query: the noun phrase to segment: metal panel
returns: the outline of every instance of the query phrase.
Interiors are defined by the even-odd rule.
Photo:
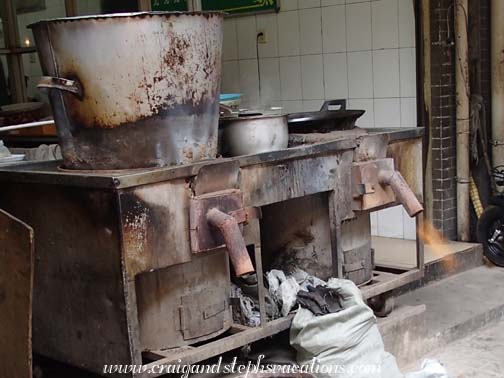
[[[125,364],[132,363],[126,311],[127,305],[125,301],[119,237],[118,218],[114,193],[87,189],[44,185],[11,184],[0,189],[0,206],[32,226],[36,235],[35,250],[35,283],[33,293],[33,350],[39,354],[95,372],[102,373],[103,365],[112,361]]]
[[[190,221],[191,247],[193,253],[202,253],[213,249],[225,247],[226,246],[223,235],[212,226],[209,222],[207,215],[210,209],[215,208],[227,214],[242,208],[242,193],[238,190],[229,190],[191,198],[190,203]]]
[[[228,300],[229,294],[229,261],[224,249],[222,251],[196,255],[190,263],[182,264],[138,275],[136,279],[136,291],[141,345],[143,350],[171,348],[190,344],[214,337],[228,329],[231,324],[231,317]],[[222,309],[223,303],[225,309],[221,312],[214,309]],[[197,326],[191,330],[188,326]]]
[[[189,223],[189,199],[191,192],[189,185],[183,178],[162,183],[138,187],[130,190],[121,191],[119,195],[121,224],[122,228],[122,241],[124,252],[127,275],[131,278],[136,274],[142,272],[191,261],[191,253],[188,229]]]
[[[422,139],[418,138],[417,139],[403,140],[399,140],[389,144],[387,151],[387,157],[394,159],[396,168],[401,174],[415,195],[416,195],[420,202],[423,202],[423,194],[422,143]]]
[[[266,164],[242,168],[240,188],[244,194],[244,206],[261,206],[331,190],[338,188],[338,211],[342,219],[351,214],[351,167],[353,155],[353,151],[334,151],[333,155],[284,161],[276,164]]]
[[[0,209],[0,341],[0,377],[32,378],[32,300],[33,278],[33,229],[29,226]]]

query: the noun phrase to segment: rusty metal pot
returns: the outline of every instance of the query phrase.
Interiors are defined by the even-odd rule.
[[[172,165],[216,157],[218,128],[223,14],[216,12],[174,13],[157,12],[132,13],[47,20],[30,25],[33,30],[44,76],[38,86],[48,90],[63,153],[65,168],[76,169],[125,169]]]
[[[222,138],[222,152],[226,155],[233,156],[237,156],[261,153],[284,149],[288,147],[288,131],[287,116],[283,115],[260,115],[248,115],[236,117],[225,118],[221,118]]]

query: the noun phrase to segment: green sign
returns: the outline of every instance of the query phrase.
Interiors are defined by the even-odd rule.
[[[188,5],[187,0],[152,0],[151,5],[152,3],[152,10],[155,11],[187,11],[188,9]]]
[[[278,0],[201,0],[203,10],[217,10],[226,12],[234,14],[253,12],[276,11],[278,7]]]

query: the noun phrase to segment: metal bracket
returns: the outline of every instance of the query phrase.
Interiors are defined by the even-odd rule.
[[[250,220],[255,219],[261,219],[262,217],[262,212],[260,207],[245,207],[247,208],[243,208],[233,211],[229,212],[229,215],[233,216],[236,220],[237,222],[241,224],[245,224],[249,222]]]
[[[364,263],[363,261],[359,261],[357,262],[348,264],[344,264],[343,266],[343,270],[345,274],[346,273],[357,271],[363,269],[364,269]]]
[[[191,246],[192,252],[196,254],[224,247],[226,243],[219,231],[214,228],[208,223],[207,214],[210,209],[214,208],[219,210],[234,217],[241,226],[253,219],[258,219],[262,216],[260,208],[252,207],[243,208],[242,194],[240,190],[232,189],[193,197],[190,201],[190,228]]]

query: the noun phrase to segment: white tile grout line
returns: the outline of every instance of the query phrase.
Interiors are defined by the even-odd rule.
[[[346,0],[345,3],[344,7],[345,17],[345,47],[346,71],[346,75],[347,81],[346,79],[347,93],[347,101],[349,102],[350,98],[349,85],[349,71],[348,50],[348,28],[347,15],[347,11]]]
[[[406,50],[415,49],[415,47],[403,47],[397,48],[384,48],[374,49],[359,50],[345,51],[329,52],[313,53],[286,55],[281,55],[269,57],[267,58],[284,58],[301,56],[320,55],[325,55],[349,53],[369,52],[373,53],[375,51],[395,50],[399,50],[398,53],[400,53],[400,50]],[[223,62],[233,61],[240,60],[248,60],[254,58],[249,58],[241,59],[223,59]],[[378,1],[380,0],[375,0]]]
[[[301,23],[301,18],[299,9],[297,10],[298,20],[298,43],[300,56],[299,57],[300,78],[301,88],[301,93],[302,101],[304,101],[304,92],[303,87],[304,89],[303,82],[303,71],[301,55],[301,29],[300,31]],[[298,9],[299,7],[299,0],[298,1]]]
[[[371,75],[371,80],[373,99],[372,104],[373,102],[373,126],[371,127],[376,127],[375,106],[374,107],[375,102],[375,98],[374,77],[374,69],[373,42],[373,12],[371,2],[369,2],[371,23]]]
[[[344,8],[345,36],[345,49],[346,71],[346,92],[347,102],[349,103],[350,98],[349,87],[349,74],[348,53],[348,26],[346,8],[346,4],[343,4]]]
[[[324,38],[323,25],[322,12],[321,1],[320,4],[320,36],[322,43],[321,49],[322,63],[322,68],[323,88],[323,96],[325,99],[326,95],[326,80],[325,69],[324,48]]]

